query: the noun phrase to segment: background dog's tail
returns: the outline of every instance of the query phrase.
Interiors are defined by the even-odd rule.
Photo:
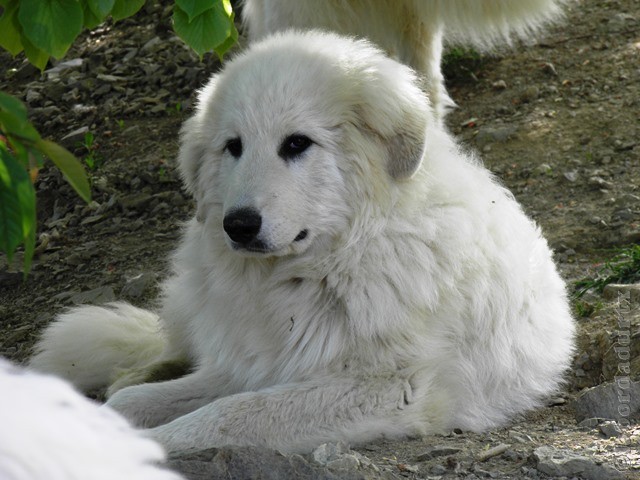
[[[436,0],[432,2],[423,2],[423,17],[435,16],[444,27],[444,36],[446,41],[457,43],[473,44],[480,47],[488,48],[500,43],[509,42],[513,35],[525,39],[530,38],[535,31],[562,16],[562,7],[568,0]]]
[[[83,306],[72,309],[61,315],[48,326],[35,349],[36,353],[30,362],[30,367],[41,372],[53,374],[68,380],[81,390],[87,392],[101,390],[112,384],[122,371],[134,369],[141,369],[159,359],[167,346],[157,314],[123,303],[113,303],[105,306]]]

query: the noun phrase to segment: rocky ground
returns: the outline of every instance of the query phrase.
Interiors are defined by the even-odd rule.
[[[194,92],[218,65],[212,57],[200,62],[171,32],[168,7],[151,4],[135,18],[85,34],[62,61],[42,75],[20,60],[0,52],[0,88],[25,100],[36,128],[46,137],[64,144],[86,163],[93,184],[94,202],[84,206],[54,169],[43,170],[38,181],[39,240],[33,271],[23,283],[18,261],[11,265],[0,255],[0,355],[21,363],[27,358],[40,329],[68,305],[126,299],[138,305],[151,305],[167,266],[166,256],[176,244],[180,224],[192,211],[191,201],[181,188],[174,164],[179,127],[190,111]],[[640,6],[636,0],[578,0],[569,9],[566,23],[550,30],[536,45],[523,45],[469,62],[457,61],[448,69],[451,94],[459,106],[448,118],[449,127],[461,141],[480,152],[487,166],[499,176],[542,227],[554,248],[561,271],[569,283],[595,274],[622,246],[640,243]],[[381,441],[352,451],[343,446],[327,445],[307,457],[283,457],[272,452],[237,449],[203,452],[171,459],[171,464],[189,473],[190,478],[249,478],[259,470],[261,478],[584,478],[589,479],[640,478],[640,427],[635,422],[640,404],[640,372],[640,294],[614,286],[602,294],[593,291],[574,303],[579,324],[578,350],[565,392],[550,401],[550,406],[527,415],[506,428],[482,434],[459,432],[401,442]],[[584,396],[584,388],[599,387]]]

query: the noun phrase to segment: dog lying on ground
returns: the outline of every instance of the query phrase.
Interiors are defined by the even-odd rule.
[[[165,283],[160,315],[125,304],[76,308],[58,318],[45,332],[31,366],[67,378],[86,391],[113,383],[108,403],[171,450],[226,445],[263,445],[285,451],[307,451],[326,441],[364,442],[380,437],[405,437],[458,428],[478,431],[501,425],[515,415],[535,407],[556,390],[571,359],[574,327],[563,284],[542,234],[509,193],[440,127],[413,70],[391,59],[369,43],[320,32],[291,32],[270,37],[229,62],[200,93],[196,114],[183,125],[179,165],[186,185],[198,204],[173,260],[173,274]],[[167,364],[188,361],[194,370],[179,379],[122,387],[152,377]]]
[[[429,94],[437,119],[441,121],[447,108],[454,105],[446,91],[440,65],[443,51],[443,42],[472,45],[477,49],[486,50],[500,43],[509,42],[512,35],[528,40],[543,26],[561,16],[561,7],[567,0],[336,0],[328,1],[306,0],[244,0],[243,19],[252,42],[273,33],[291,28],[307,29],[315,28],[368,38],[401,62],[407,64],[423,75],[424,86]]]

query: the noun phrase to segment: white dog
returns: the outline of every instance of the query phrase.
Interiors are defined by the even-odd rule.
[[[476,431],[503,424],[512,416],[536,406],[559,385],[571,358],[574,327],[561,280],[546,242],[512,197],[472,156],[465,154],[439,126],[412,70],[393,60],[367,42],[319,32],[291,33],[269,37],[230,62],[201,92],[197,112],[183,127],[180,166],[187,187],[197,200],[197,213],[187,226],[167,283],[160,316],[126,305],[81,307],[61,317],[45,332],[32,366],[67,377],[84,390],[115,381],[118,369],[128,368],[112,390],[155,374],[167,362],[188,360],[195,370],[180,379],[126,387],[112,395],[107,403],[141,427],[155,427],[148,433],[171,450],[226,445],[263,445],[286,451],[306,451],[326,441],[365,442],[381,436],[396,437],[424,434],[457,427]]]
[[[443,42],[469,44],[481,49],[487,49],[501,42],[509,42],[512,34],[530,41],[533,34],[546,24],[561,16],[562,6],[568,0],[331,0],[244,0],[243,20],[248,28],[249,37],[253,42],[275,32],[293,28],[305,29],[318,28],[370,39],[398,60],[411,66],[424,76],[423,80],[430,97],[437,118],[441,121],[447,107],[454,105],[446,92],[440,66],[443,49]]]
[[[105,480],[123,479],[134,480],[179,480],[182,476],[161,468],[155,464],[165,459],[162,448],[136,431],[117,413],[89,401],[60,379],[19,369],[0,358],[0,383],[2,390],[0,403],[0,480]]]

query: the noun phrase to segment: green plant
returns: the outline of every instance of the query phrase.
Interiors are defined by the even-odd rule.
[[[38,132],[28,121],[26,107],[18,100],[0,91],[0,250],[6,253],[10,261],[16,248],[21,244],[25,244],[24,267],[25,273],[29,271],[35,245],[36,215],[36,205],[35,190],[33,184],[46,156],[61,170],[65,178],[85,201],[89,202],[91,197],[89,184],[82,166],[72,154],[62,147],[52,142],[42,139]]]
[[[169,115],[173,115],[180,114],[182,110],[182,106],[180,102],[177,102],[175,105],[171,106],[167,106],[166,111]]]
[[[84,162],[92,171],[98,168],[102,163],[100,158],[97,152],[97,145],[94,141],[94,134],[90,131],[85,133],[84,140],[80,145],[82,147],[86,150],[87,154],[84,158]]]
[[[482,65],[484,60],[481,54],[474,49],[458,47],[452,47],[445,52],[442,59],[442,68],[444,76],[448,81],[452,81],[456,80],[461,82],[470,80],[477,81],[476,73]]]
[[[603,304],[601,301],[594,303],[578,299],[576,299],[574,303],[574,312],[577,318],[586,318],[591,316],[603,308]]]
[[[0,45],[14,56],[23,51],[30,62],[41,70],[45,68],[50,57],[62,58],[83,28],[94,28],[110,17],[116,21],[132,16],[144,5],[145,0],[0,0],[0,4],[4,9],[0,19]],[[173,12],[174,31],[201,56],[208,51],[215,51],[220,57],[236,42],[238,33],[234,25],[234,15],[229,0],[175,0]]]
[[[36,213],[34,183],[46,156],[58,167],[83,200],[90,201],[89,183],[80,162],[64,148],[42,138],[27,118],[27,111],[22,102],[0,91],[0,252],[6,253],[10,261],[17,247],[21,244],[25,245],[24,268],[25,274],[29,271],[35,243]],[[132,16],[144,5],[145,0],[0,0],[0,46],[15,56],[23,51],[30,63],[43,71],[51,57],[61,59],[84,28],[94,28],[110,17],[116,21]],[[174,30],[200,57],[209,50],[221,57],[237,42],[238,34],[234,24],[234,14],[229,0],[175,0],[173,11]],[[85,137],[84,145],[89,153],[84,160],[91,170],[99,166],[92,134]],[[124,125],[124,121],[117,121],[121,129]],[[180,111],[181,105],[176,105],[176,111]]]
[[[598,292],[602,292],[605,286],[612,283],[632,283],[640,281],[640,245],[634,245],[620,249],[610,260],[606,261],[598,270],[593,278],[586,278],[574,283],[575,290],[574,297],[579,298],[592,289]]]

